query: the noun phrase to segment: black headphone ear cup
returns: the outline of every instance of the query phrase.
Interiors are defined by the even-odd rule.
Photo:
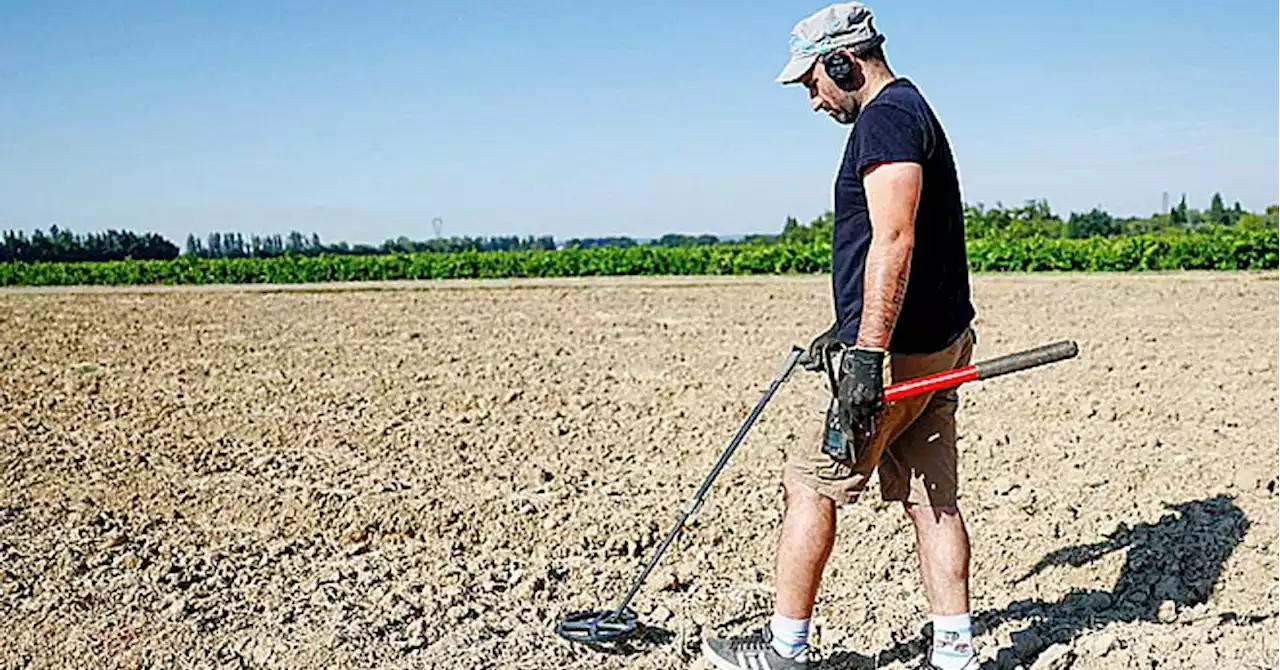
[[[853,65],[849,57],[842,52],[834,52],[824,57],[824,66],[828,75],[837,86],[843,90],[848,91],[856,90],[860,85],[854,80]]]

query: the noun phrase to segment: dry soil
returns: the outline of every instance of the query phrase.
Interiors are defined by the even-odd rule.
[[[811,434],[822,377],[800,370],[775,396],[714,486],[695,523],[683,532],[634,601],[649,628],[631,647],[606,653],[557,639],[552,627],[567,611],[615,606],[795,344],[804,345],[830,321],[830,294],[824,277],[719,280],[454,283],[280,289],[17,291],[0,295],[0,665],[17,668],[695,668],[702,635],[758,627],[771,611],[782,446]],[[1080,344],[1079,358],[961,389],[961,501],[972,537],[973,607],[981,655],[998,668],[1267,668],[1277,661],[1277,276],[1269,274],[986,276],[974,280],[979,359],[1069,337]],[[907,668],[919,662],[927,613],[909,525],[899,509],[870,496],[844,510],[815,617],[815,643],[827,668]]]

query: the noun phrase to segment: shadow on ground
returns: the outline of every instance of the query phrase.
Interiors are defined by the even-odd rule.
[[[1231,497],[1220,496],[1172,505],[1157,523],[1122,526],[1099,542],[1061,549],[1041,558],[1031,570],[1014,582],[1020,582],[1056,565],[1084,566],[1114,551],[1126,551],[1126,561],[1113,588],[1074,591],[1054,602],[1032,599],[1016,601],[999,610],[988,610],[974,614],[976,635],[1011,621],[1030,621],[1026,627],[1012,634],[1013,647],[998,650],[994,667],[1007,668],[1022,664],[1029,666],[1050,644],[1070,643],[1083,634],[1115,622],[1167,622],[1182,609],[1207,602],[1227,560],[1246,533],[1250,523]],[[822,668],[849,670],[880,667],[893,662],[906,662],[923,654],[931,634],[929,625],[919,635],[872,656],[840,651],[825,659]],[[1235,613],[1219,614],[1224,621],[1238,619]]]
[[[674,633],[664,628],[656,626],[640,624],[631,638],[601,643],[580,643],[582,648],[606,655],[612,655],[627,656],[644,653],[657,647],[670,643],[675,637]]]

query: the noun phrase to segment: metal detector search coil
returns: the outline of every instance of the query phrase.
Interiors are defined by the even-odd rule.
[[[791,375],[796,365],[807,360],[807,351],[794,345],[790,353],[762,396],[689,502],[681,508],[681,515],[618,606],[612,610],[579,611],[567,615],[555,628],[560,637],[573,642],[596,645],[624,640],[636,635],[640,626],[637,613],[628,606],[643,583],[691,515],[699,510],[712,484],[774,393]],[[977,363],[964,367],[894,384],[885,389],[884,400],[889,402],[961,385],[968,382],[987,379],[1074,357],[1078,354],[1077,343],[1067,340]]]

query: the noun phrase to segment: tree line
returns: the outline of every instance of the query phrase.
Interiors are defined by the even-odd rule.
[[[1167,212],[1159,212],[1147,217],[1116,217],[1097,206],[1086,212],[1072,212],[1065,218],[1053,211],[1046,199],[1028,200],[1022,206],[1005,207],[1001,202],[990,208],[981,203],[964,206],[966,239],[1029,239],[1036,238],[1075,239],[1128,236],[1174,231],[1197,232],[1223,226],[1247,230],[1265,230],[1280,227],[1280,208],[1272,204],[1261,214],[1244,210],[1238,201],[1229,208],[1225,206],[1221,194],[1214,193],[1206,210],[1199,210],[1189,207],[1185,196]],[[792,243],[830,240],[835,213],[828,211],[806,224],[802,224],[793,217],[787,218],[780,239]]]
[[[5,231],[0,249],[0,262],[21,261],[69,262],[138,259],[170,260],[182,255],[200,258],[269,258],[279,256],[358,255],[372,256],[399,253],[483,251],[518,251],[615,247],[697,247],[733,242],[757,245],[829,242],[835,214],[829,210],[806,225],[788,216],[779,234],[760,234],[737,238],[722,238],[712,235],[667,234],[647,241],[623,236],[592,238],[572,238],[560,244],[551,236],[454,237],[413,240],[404,235],[376,245],[323,242],[318,234],[288,233],[245,238],[240,232],[213,232],[202,238],[189,234],[183,251],[160,235],[111,230],[79,236],[53,225],[47,234],[39,229],[28,235],[20,231]],[[1245,211],[1238,202],[1227,208],[1220,193],[1215,193],[1204,211],[1189,207],[1185,195],[1177,205],[1147,217],[1116,217],[1096,206],[1088,212],[1070,212],[1066,218],[1052,211],[1046,200],[1029,200],[1017,207],[966,205],[964,210],[967,239],[1078,238],[1128,236],[1169,231],[1194,231],[1222,227],[1255,230],[1275,229],[1279,226],[1277,205],[1268,206],[1263,214]]]
[[[29,236],[21,231],[5,231],[0,249],[0,262],[23,261],[60,261],[64,262],[121,260],[130,259],[164,260],[173,259],[179,255],[179,248],[161,236],[149,233],[140,235],[129,231],[108,230],[104,232],[80,235],[54,225],[46,233],[40,230],[33,231]]]
[[[240,233],[211,233],[203,240],[192,235],[187,236],[186,255],[204,258],[266,258],[288,254],[306,256],[326,254],[339,255],[379,255],[398,253],[555,249],[555,240],[549,236],[537,237],[529,236],[438,238],[421,241],[414,241],[405,236],[386,240],[380,245],[338,243],[325,244],[315,232],[308,236],[294,230],[287,235],[251,236],[247,244]]]

